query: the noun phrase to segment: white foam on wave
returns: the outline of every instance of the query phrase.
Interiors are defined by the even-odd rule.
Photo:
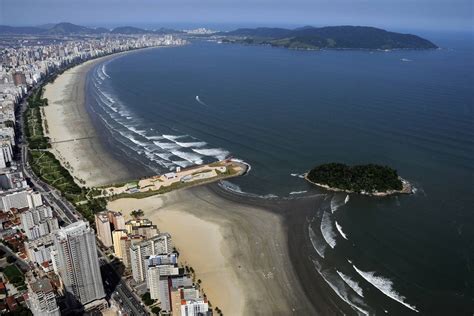
[[[168,149],[175,149],[180,148],[178,147],[180,146],[173,142],[174,143],[162,142],[154,141],[153,143],[160,148],[165,150]]]
[[[206,146],[208,144],[205,142],[201,142],[203,141],[197,142],[176,142],[178,141],[174,142],[181,147],[186,148],[192,147],[196,147],[197,148]]]
[[[161,136],[156,136],[157,135],[153,136],[146,136],[147,139],[152,140],[160,140],[165,139]]]
[[[312,228],[310,224],[308,229],[309,231],[309,237],[313,247],[320,257],[324,259],[325,258],[326,244],[321,243],[319,239]]]
[[[181,151],[177,150],[172,150],[171,153],[176,156],[181,158],[194,164],[203,164],[202,156],[194,153]]]
[[[129,140],[138,145],[141,147],[144,147],[148,145],[148,144],[141,141],[133,137],[128,137]]]
[[[107,74],[106,69],[106,64],[104,63],[101,68],[102,73],[108,78],[110,79],[110,76]]]
[[[347,236],[343,231],[341,226],[336,220],[335,223],[337,229],[340,234],[344,239],[348,240]]]
[[[419,312],[416,307],[405,302],[405,297],[396,292],[393,288],[393,283],[390,279],[375,275],[375,272],[365,272],[359,269],[353,264],[353,267],[357,272],[360,275],[368,282],[379,290],[384,294],[394,300],[400,303],[406,307],[416,312]]]
[[[192,163],[188,161],[184,160],[182,161],[172,161],[172,163],[183,168],[185,168],[192,165]]]
[[[348,276],[337,270],[336,271],[346,284],[358,294],[359,296],[364,297],[363,293],[363,289],[359,286],[359,284]]]
[[[331,212],[334,213],[342,206],[346,204],[345,200],[339,195],[336,194],[331,200],[330,205]]]
[[[182,138],[187,137],[187,135],[171,135],[163,134],[162,137],[169,140],[174,142],[176,140]]]
[[[218,185],[222,188],[226,190],[239,193],[243,193],[243,192],[240,187],[236,184],[232,183],[228,181],[222,180],[224,181],[219,181]]]
[[[308,191],[305,190],[301,191],[293,191],[288,194],[293,195],[303,194],[307,192]]]
[[[320,228],[323,237],[330,247],[333,248],[336,246],[336,236],[337,236],[333,228],[332,222],[331,221],[331,217],[330,213],[326,212],[323,212]]]
[[[169,161],[171,160],[169,158],[174,154],[167,152],[168,153],[161,152],[159,153],[155,153],[153,154],[159,157],[164,160]]]
[[[344,301],[351,306],[354,310],[358,312],[359,315],[370,315],[369,311],[365,310],[361,307],[359,305],[366,305],[360,298],[354,300],[358,300],[358,305],[353,302],[349,299],[349,296],[345,287],[343,280],[337,279],[337,275],[333,274],[326,270],[322,270],[319,264],[317,265],[315,264],[316,269],[325,281],[338,296]]]
[[[229,152],[225,150],[219,148],[203,149],[199,149],[193,148],[192,150],[197,153],[201,155],[210,157],[214,157],[219,160],[222,160],[226,158],[229,154]]]

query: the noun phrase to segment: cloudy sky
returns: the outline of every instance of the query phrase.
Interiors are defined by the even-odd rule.
[[[34,25],[64,21],[91,26],[112,26],[128,24],[134,25],[187,24],[185,23],[200,24],[267,25],[339,25],[343,24],[376,26],[396,29],[451,30],[473,30],[473,0],[81,0],[0,0],[0,24],[15,25]]]

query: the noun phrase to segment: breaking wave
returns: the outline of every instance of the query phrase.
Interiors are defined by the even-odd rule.
[[[378,289],[384,294],[394,300],[400,303],[406,307],[416,312],[419,312],[416,307],[405,302],[405,297],[396,292],[393,288],[393,283],[390,279],[375,275],[375,272],[365,272],[358,269],[354,264],[353,267],[357,272],[360,275],[368,282]]]
[[[320,240],[315,233],[311,226],[310,224],[308,229],[309,231],[309,236],[311,243],[313,247],[321,258],[325,259],[326,244],[320,242]]]
[[[359,296],[364,297],[363,292],[363,290],[356,281],[353,280],[348,276],[337,270],[336,271],[346,284],[356,292]]]
[[[110,77],[107,71],[107,62],[97,66],[91,74],[91,93],[98,105],[93,111],[97,113],[106,128],[114,135],[117,142],[125,147],[123,151],[137,153],[130,158],[139,161],[157,172],[169,170],[173,170],[177,167],[187,167],[225,159],[230,155],[229,151],[221,148],[214,148],[206,142],[189,135],[171,132],[159,132],[159,128],[144,128],[143,120],[117,99],[111,91],[106,79]],[[138,159],[144,157],[146,160]]]
[[[344,239],[348,240],[347,236],[343,231],[341,225],[339,225],[339,224],[336,220],[335,223],[337,229],[340,234]]]
[[[341,277],[334,273],[331,273],[332,269],[321,269],[321,265],[313,260],[315,267],[321,276],[324,280],[338,296],[352,308],[360,315],[368,315],[370,314],[365,303],[359,298],[356,296],[349,294],[346,288],[346,284],[344,280],[341,280]]]
[[[325,240],[330,247],[333,248],[336,246],[336,234],[334,231],[333,226],[331,221],[331,217],[330,213],[326,212],[323,212],[320,228],[322,235]]]

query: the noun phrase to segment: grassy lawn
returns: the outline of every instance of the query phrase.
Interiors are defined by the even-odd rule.
[[[65,194],[67,198],[73,201],[79,201],[84,199],[82,189],[75,183],[73,178],[65,168],[61,166],[60,162],[55,157],[52,153],[45,151],[30,151],[29,156],[30,164],[36,175]]]
[[[49,138],[45,137],[44,134],[42,123],[41,111],[48,103],[47,99],[42,98],[42,89],[38,89],[37,91],[28,98],[28,108],[24,114],[25,130],[25,134],[27,138],[29,145],[30,149],[45,149],[51,147],[49,143]]]
[[[24,278],[23,274],[14,263],[4,268],[3,272],[8,280],[9,282],[13,283],[16,287],[24,285]]]

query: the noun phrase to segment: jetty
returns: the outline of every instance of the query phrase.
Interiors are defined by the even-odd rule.
[[[142,198],[157,194],[165,193],[177,189],[210,183],[226,179],[243,175],[247,173],[249,169],[249,165],[240,160],[231,158],[212,163],[195,166],[184,169],[178,168],[174,171],[163,174],[124,183],[100,188],[102,192],[99,197],[107,197],[113,199],[121,198],[125,197]]]

